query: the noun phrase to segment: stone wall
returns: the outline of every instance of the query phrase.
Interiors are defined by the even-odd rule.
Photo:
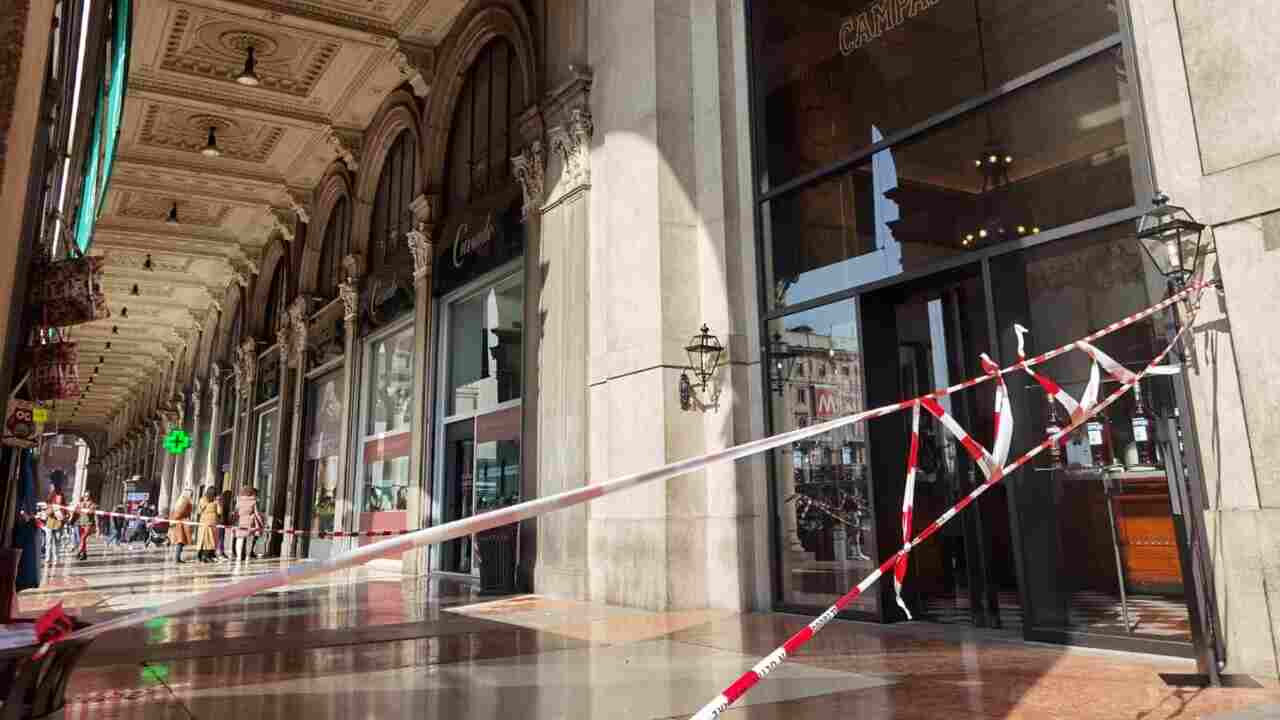
[[[1280,6],[1271,0],[1130,0],[1157,186],[1211,227],[1216,252],[1208,257],[1210,270],[1223,280],[1224,294],[1208,298],[1199,316],[1191,349],[1191,391],[1208,498],[1207,523],[1215,574],[1220,625],[1227,649],[1227,672],[1280,676],[1280,463],[1280,342],[1272,324],[1280,308],[1275,286],[1280,273],[1280,89],[1271,70],[1280,59],[1280,50],[1269,33],[1280,21]]]
[[[18,97],[19,72],[24,44],[24,37],[30,5],[29,0],[8,0],[0,10],[0,178],[4,177],[5,162],[9,143],[9,131],[13,123]]]

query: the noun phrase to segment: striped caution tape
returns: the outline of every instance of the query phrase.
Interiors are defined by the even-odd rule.
[[[852,424],[897,413],[929,399],[940,398],[1022,368],[1019,364],[919,397],[800,428],[603,482],[576,488],[507,507],[392,537],[316,562],[302,563],[95,624],[71,633],[64,639],[86,639],[117,630],[136,626],[153,619],[175,615],[197,608],[250,596],[256,593],[363,565],[375,559],[397,556],[416,548],[444,542],[588,502],[649,483],[679,477],[716,464],[732,462],[837,430]],[[1139,313],[1129,316],[1084,339],[1090,341],[1147,318],[1207,287],[1208,283],[1198,283]],[[897,563],[895,555],[823,616],[817,629]],[[973,493],[911,541],[911,548],[928,537],[978,495]],[[1076,348],[1075,342],[1024,362],[1033,366]],[[1002,471],[1007,472],[1026,462],[1047,445],[1043,445]],[[983,492],[993,481],[989,480],[974,491]],[[910,548],[905,546],[898,554],[906,554]]]
[[[718,717],[760,681],[811,640],[813,636],[883,576],[895,568],[900,558],[908,554],[1010,473],[1028,462],[1123,396],[1147,374],[1152,374],[1168,354],[1192,325],[1198,306],[1196,302],[1192,307],[1192,316],[1164,349],[1139,373],[1129,372],[1116,391],[1072,419],[1069,425],[1043,441],[1011,463],[992,472],[987,479],[936,519],[917,536],[904,544],[903,548],[887,559],[847,593],[840,598],[821,615],[725,688],[721,693],[692,716],[690,720],[711,720]],[[935,401],[936,412],[930,405],[931,397],[920,398],[920,403],[946,425],[948,416]],[[976,461],[985,451],[975,441],[967,443],[961,441]],[[1091,351],[1073,342],[1074,347],[1088,353],[1097,360],[1103,354]],[[1108,327],[1124,327],[1119,321]],[[1200,290],[1205,284],[1198,284]]]
[[[389,537],[411,533],[411,530],[336,531],[270,528],[253,529],[257,532],[267,532],[291,536],[311,536],[323,539],[330,539],[368,537]],[[115,518],[136,519],[151,523],[181,524],[195,528],[201,527],[199,522],[189,520],[167,519],[156,516],[148,516],[99,510],[92,510],[95,516]],[[76,513],[84,513],[89,511],[73,506],[46,504],[46,506]],[[213,526],[233,529],[248,530],[234,525],[220,525]]]

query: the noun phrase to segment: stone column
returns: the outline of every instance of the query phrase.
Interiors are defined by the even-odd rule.
[[[287,473],[283,478],[287,488],[284,522],[284,529],[291,530],[296,528],[303,504],[311,502],[311,498],[302,496],[303,480],[302,473],[305,451],[303,434],[305,429],[304,410],[305,379],[307,370],[307,333],[311,307],[310,297],[304,295],[296,298],[289,308],[290,342],[288,356],[288,370],[283,385],[293,384],[291,406],[286,406],[283,396],[280,403],[281,415],[287,412],[292,416],[289,448],[293,450],[288,454]],[[286,535],[281,555],[287,559],[301,554],[300,537]]]
[[[234,454],[232,458],[233,475],[236,485],[236,490],[246,484],[254,484],[253,463],[252,457],[255,444],[253,414],[256,387],[257,359],[256,342],[251,338],[246,338],[237,350],[236,379],[237,394]]]
[[[196,480],[195,469],[197,454],[204,451],[201,442],[200,430],[202,391],[202,382],[197,378],[193,378],[191,394],[192,410],[190,422],[192,442],[185,454],[185,459],[183,483],[183,488],[195,489]],[[212,444],[210,441],[204,444]]]
[[[351,255],[343,260],[349,277],[339,285],[339,296],[343,304],[345,331],[345,359],[343,367],[343,406],[348,419],[343,425],[340,443],[340,477],[335,500],[335,531],[347,531],[355,529],[357,517],[353,503],[353,490],[358,480],[355,476],[358,464],[351,462],[354,442],[353,433],[358,432],[359,411],[355,406],[359,397],[357,385],[358,375],[355,368],[356,352],[358,346],[360,281],[363,268],[362,257]],[[335,547],[343,547],[343,543],[335,542]]]
[[[527,500],[539,496],[538,479],[539,459],[538,450],[540,369],[538,365],[539,338],[541,323],[539,301],[542,275],[539,257],[542,211],[546,198],[546,154],[543,139],[545,132],[541,108],[534,108],[522,116],[519,127],[524,146],[520,153],[511,158],[513,174],[521,185],[523,201],[522,216],[525,238],[525,305],[522,323],[525,329],[523,350],[524,380],[523,431],[521,441],[521,500]],[[534,575],[538,557],[540,519],[534,518],[519,523],[519,556],[517,560],[517,581],[522,590],[534,587]],[[566,594],[584,595],[585,581],[558,586]],[[581,577],[585,577],[585,568],[579,568]],[[586,535],[584,525],[580,533]]]
[[[290,472],[292,456],[297,449],[291,442],[294,412],[295,388],[291,358],[293,344],[291,323],[287,322],[277,329],[277,342],[275,350],[280,355],[278,392],[274,443],[275,447],[273,474],[275,478],[272,493],[270,524],[272,528],[282,528],[293,519],[289,504],[294,496]],[[274,557],[282,554],[285,541],[285,536],[272,532],[266,545],[268,555]]]
[[[415,336],[417,340],[414,356],[413,382],[414,386],[410,463],[410,476],[417,485],[409,493],[407,511],[409,529],[421,529],[430,523],[431,470],[432,466],[428,439],[432,431],[431,395],[428,391],[432,374],[431,329],[430,325],[432,301],[432,269],[434,258],[433,236],[439,205],[439,196],[421,195],[410,205],[414,216],[414,228],[406,236],[414,261],[415,313]],[[402,571],[406,574],[425,574],[428,570],[429,551],[423,549],[405,553],[402,557]]]
[[[217,448],[221,439],[220,431],[222,422],[220,397],[222,382],[222,375],[220,366],[215,362],[211,364],[207,378],[209,398],[209,426],[207,445],[204,449],[206,458],[204,484],[226,490],[222,486],[222,477],[220,469],[216,467],[217,459]]]
[[[543,109],[550,148],[547,182],[554,180],[543,199],[526,205],[528,291],[529,302],[525,340],[529,344],[527,365],[533,367],[532,396],[526,407],[526,428],[533,427],[533,437],[525,441],[525,459],[536,484],[526,491],[526,496],[544,496],[586,485],[589,473],[588,400],[588,352],[597,352],[581,340],[590,337],[589,313],[594,304],[588,283],[591,277],[591,145],[594,129],[589,100],[592,75],[582,70],[548,100]],[[579,598],[590,596],[589,527],[596,507],[583,505],[537,519],[533,585],[543,591]],[[651,387],[636,394],[657,394]]]

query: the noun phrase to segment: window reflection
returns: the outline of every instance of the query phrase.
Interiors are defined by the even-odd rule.
[[[402,531],[407,529],[407,511],[410,488],[410,465],[412,417],[414,330],[411,326],[388,337],[371,342],[369,346],[370,368],[367,390],[365,433],[362,451],[363,484],[357,502],[360,513],[360,531]],[[360,544],[367,544],[376,538],[362,538]]]
[[[862,165],[804,189],[767,202],[764,211],[774,306],[792,304],[930,265],[935,262],[1134,205],[1135,198],[1125,95],[1116,72],[1117,57],[1108,51],[1001,100],[985,109],[874,155]],[[872,125],[867,138],[882,139],[880,127]]]
[[[828,0],[762,0],[752,4],[756,66],[762,89],[768,178],[774,185],[841,159],[873,142],[872,127],[890,135],[1119,31],[1115,3],[1107,0],[938,0],[908,3],[891,0],[835,2]]]
[[[524,292],[523,280],[517,275],[469,299],[453,304],[450,308],[448,350],[448,412],[450,416],[483,412],[521,397],[522,379],[522,323]]]
[[[874,516],[869,487],[866,426],[862,422],[775,451],[773,458],[777,471],[780,523],[783,535],[783,601],[799,605],[826,605],[842,594],[875,564]],[[854,301],[844,301],[770,322],[770,365],[775,432],[784,432],[865,410],[861,342]],[[874,613],[878,606],[876,593],[867,593],[854,604],[856,609]]]

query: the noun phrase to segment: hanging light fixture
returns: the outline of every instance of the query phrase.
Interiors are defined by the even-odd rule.
[[[126,307],[122,307],[121,312],[121,318],[127,319],[128,317],[128,308]]]
[[[144,270],[150,271],[154,271],[154,266],[151,255],[148,253],[145,258],[144,262],[142,266]]]
[[[796,362],[798,355],[782,338],[781,333],[775,333],[768,349],[768,354],[770,362],[770,378],[773,391],[781,396],[785,389],[785,384],[790,378]]]
[[[108,341],[105,345],[105,350],[110,350],[112,345],[112,343]]]
[[[140,296],[140,289],[139,285],[135,283],[132,287],[130,293],[133,296]]]
[[[179,221],[178,218],[178,210],[176,201],[174,201],[168,213],[166,220],[166,224],[173,225],[177,225]]]
[[[210,126],[208,134],[207,144],[201,152],[204,156],[212,158],[220,157],[222,153],[217,144],[216,131],[216,127]]]
[[[997,137],[990,109],[983,114],[986,126],[988,140],[982,152],[974,161],[974,166],[982,175],[982,187],[979,195],[979,219],[975,226],[961,231],[960,245],[968,250],[1013,238],[1039,234],[1040,228],[1027,218],[1011,221],[1002,216],[1001,208],[997,208],[995,194],[1010,184],[1009,170],[1014,163],[1014,157]],[[975,23],[983,92],[987,92],[990,86],[990,78],[985,56],[985,41],[983,31],[983,20],[978,0],[974,1]]]
[[[101,364],[105,362],[105,357],[106,356],[100,355],[98,363]]]
[[[118,326],[112,326],[112,328],[111,332],[114,336],[119,334],[119,330]]]
[[[250,45],[247,48],[247,54],[243,70],[235,79],[240,84],[251,87],[257,87],[260,83],[260,79],[255,71],[256,62],[254,46]]]

